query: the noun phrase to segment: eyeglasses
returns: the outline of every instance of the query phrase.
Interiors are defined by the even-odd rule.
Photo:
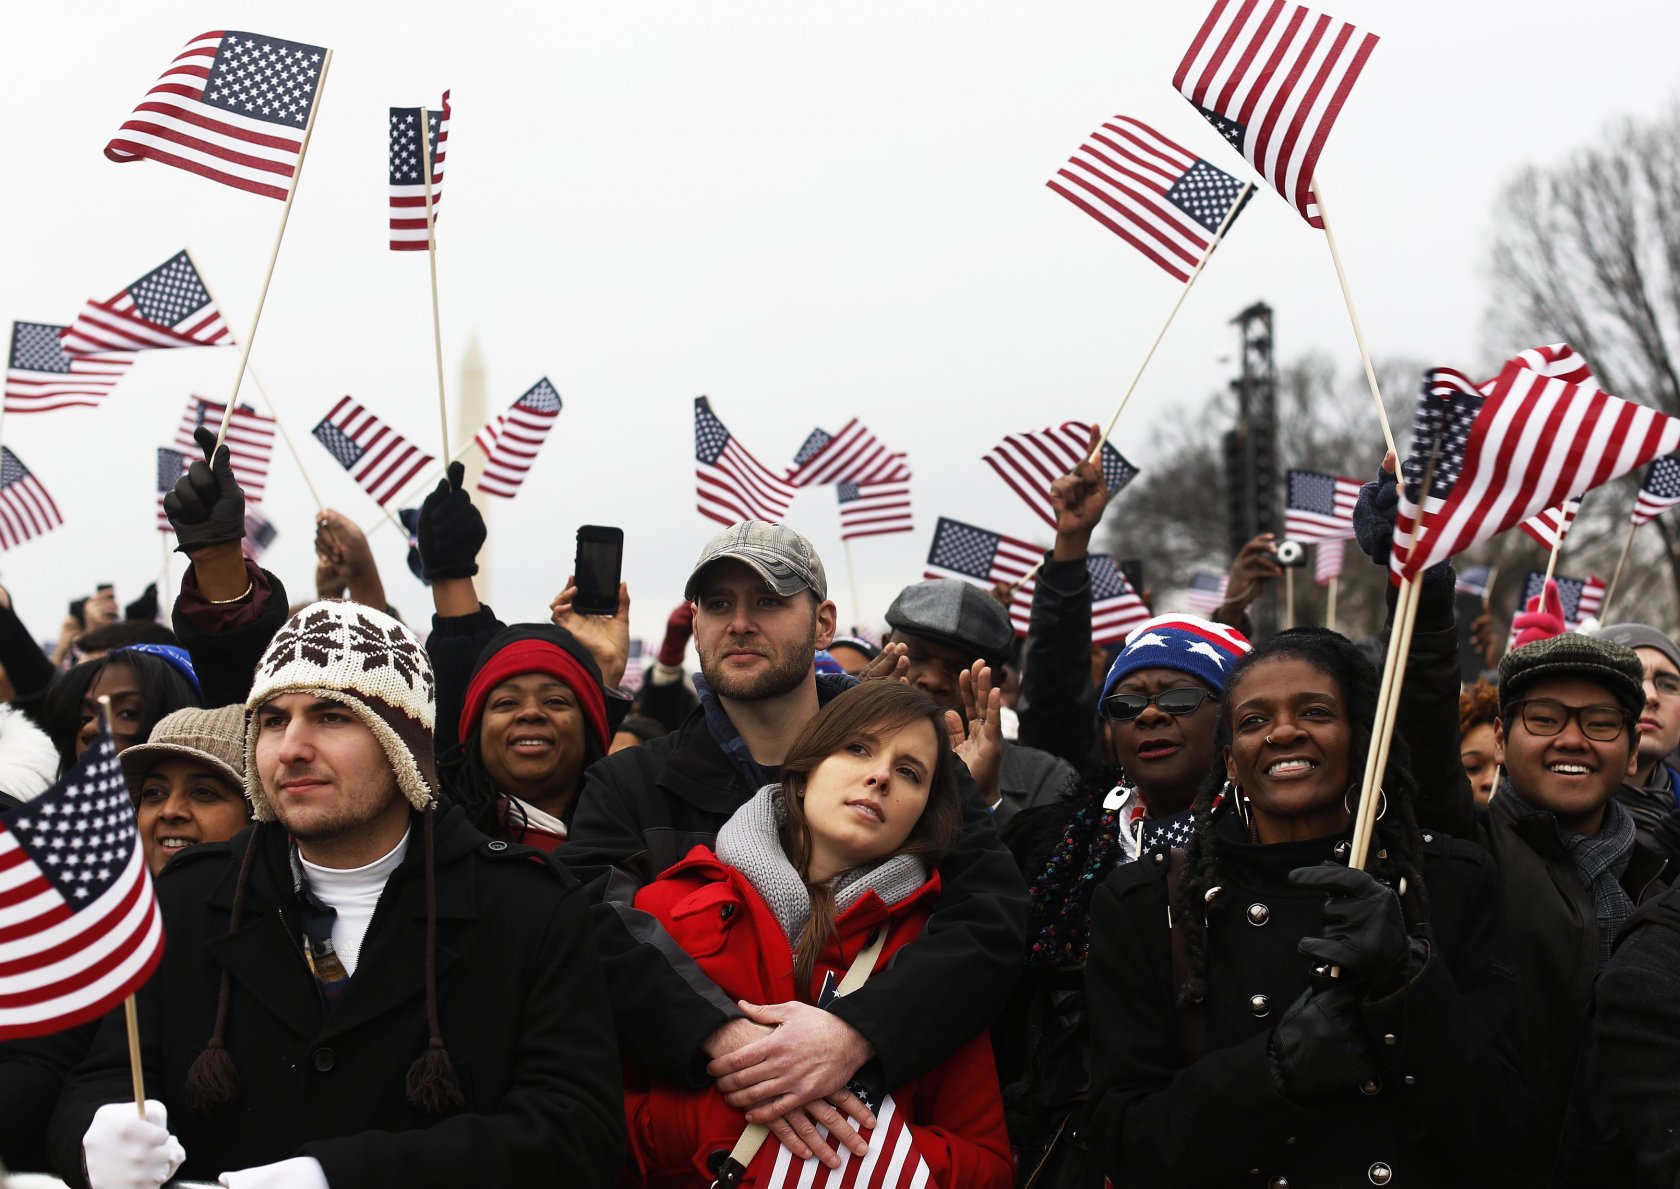
[[[1618,707],[1601,705],[1573,707],[1548,699],[1514,701],[1507,711],[1518,710],[1525,728],[1530,734],[1541,737],[1551,737],[1561,733],[1571,718],[1577,721],[1583,735],[1592,741],[1609,742],[1618,739],[1629,724],[1629,716]]]
[[[1178,687],[1152,695],[1121,693],[1111,695],[1102,702],[1106,716],[1115,721],[1128,721],[1139,716],[1148,705],[1153,704],[1166,713],[1177,716],[1194,713],[1212,695],[1208,690],[1192,687]]]

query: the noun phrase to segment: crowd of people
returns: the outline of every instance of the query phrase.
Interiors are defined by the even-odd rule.
[[[1267,537],[1242,550],[1215,617],[1159,609],[1115,650],[1093,646],[1088,551],[1110,493],[1088,462],[1055,483],[1056,540],[1037,576],[1029,632],[1018,640],[1003,598],[956,580],[912,582],[890,603],[884,635],[840,629],[821,558],[788,526],[741,522],[704,542],[651,665],[629,684],[629,591],[613,615],[580,614],[570,581],[536,622],[504,623],[474,585],[487,530],[455,464],[422,505],[416,537],[435,615],[419,634],[388,606],[366,538],[333,512],[318,521],[316,599],[294,604],[279,577],[243,556],[244,493],[205,429],[202,454],[163,502],[189,564],[165,628],[156,591],[121,613],[109,588],[88,597],[49,655],[0,595],[0,798],[13,807],[40,795],[99,738],[103,699],[163,915],[166,949],[136,1003],[145,1106],[137,1107],[124,1012],[0,1047],[0,1160],[98,1189],[205,1180],[238,1189],[565,1185],[649,1187],[842,1183],[945,1187],[1680,1186],[1680,892],[1669,888],[1680,845],[1680,647],[1654,624],[1550,635],[1507,652],[1487,678],[1462,687],[1450,565],[1425,574],[1367,864],[1349,864],[1377,711],[1382,645],[1307,626],[1252,640],[1247,604],[1277,571]],[[1386,565],[1395,481],[1386,471],[1360,495],[1358,545]]]

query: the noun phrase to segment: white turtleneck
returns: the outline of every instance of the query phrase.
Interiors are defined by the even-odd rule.
[[[380,896],[390,875],[398,866],[406,854],[410,833],[406,831],[391,852],[365,866],[349,869],[330,868],[314,864],[299,854],[311,892],[321,901],[335,910],[336,916],[333,928],[333,948],[348,975],[354,976],[361,946]]]

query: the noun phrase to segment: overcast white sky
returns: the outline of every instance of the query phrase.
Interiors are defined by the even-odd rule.
[[[578,523],[622,525],[638,635],[654,639],[711,524],[693,509],[691,399],[699,393],[762,460],[780,467],[815,423],[833,430],[854,414],[912,457],[918,532],[853,544],[862,611],[851,607],[831,491],[802,492],[789,516],[826,558],[843,619],[877,620],[898,586],[917,577],[937,515],[1037,538],[1038,523],[978,458],[1003,434],[1066,419],[1105,419],[1176,294],[1173,281],[1043,185],[1100,120],[1118,111],[1144,120],[1234,173],[1243,163],[1171,88],[1171,73],[1207,8],[1188,3],[685,3],[129,4],[0,7],[0,86],[10,98],[0,318],[61,322],[188,245],[239,334],[246,330],[282,206],[157,164],[111,165],[101,147],[182,45],[204,29],[237,28],[331,46],[336,56],[253,357],[327,501],[367,525],[378,512],[307,432],[347,392],[434,453],[438,437],[425,257],[385,248],[385,108],[454,93],[440,257],[445,355],[452,381],[470,336],[482,344],[493,410],[548,374],[567,402],[541,461],[516,502],[493,501],[491,597],[504,619],[538,618],[568,570]],[[1486,252],[1498,188],[1524,162],[1551,160],[1590,140],[1608,120],[1673,102],[1680,5],[1649,0],[1514,5],[1440,0],[1342,0],[1329,11],[1383,37],[1329,142],[1318,171],[1372,351],[1482,368]],[[66,601],[108,578],[130,599],[161,567],[153,516],[154,447],[167,441],[188,393],[226,397],[238,353],[201,350],[144,355],[103,410],[6,418],[3,438],[45,482],[66,516],[63,528],[0,556],[0,572],[37,636],[54,634]],[[1324,349],[1357,381],[1355,348],[1324,239],[1264,189],[1191,294],[1113,438],[1146,467],[1154,429],[1227,381],[1233,363],[1231,316],[1257,298],[1275,306],[1280,356]],[[283,532],[268,561],[299,598],[312,587],[311,502],[291,460],[277,451],[267,507]],[[430,609],[388,527],[373,538],[393,601],[414,621]]]

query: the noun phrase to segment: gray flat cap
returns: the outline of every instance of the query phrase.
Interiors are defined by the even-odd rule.
[[[983,589],[958,579],[937,579],[912,584],[899,593],[887,611],[886,620],[891,627],[959,648],[976,659],[983,659],[997,666],[1009,660],[1014,633],[1007,611]]]

